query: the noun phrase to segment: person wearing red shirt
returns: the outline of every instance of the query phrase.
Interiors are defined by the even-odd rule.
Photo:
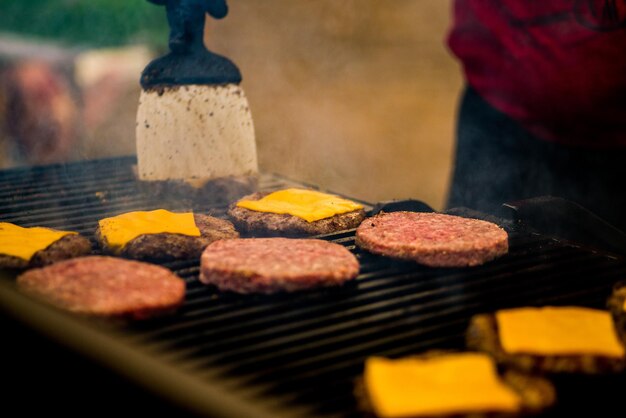
[[[558,196],[578,203],[626,231],[626,58],[626,0],[556,0],[548,1],[506,0],[455,0],[453,25],[448,35],[448,46],[462,64],[467,85],[459,109],[455,163],[448,206],[464,206],[494,214],[503,202],[545,195]]]

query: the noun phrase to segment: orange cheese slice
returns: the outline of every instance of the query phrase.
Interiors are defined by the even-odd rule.
[[[237,203],[236,206],[259,212],[282,214],[289,214],[303,219],[309,222],[313,222],[319,220],[361,209],[364,207],[354,202],[332,195],[311,190],[291,188],[272,193],[258,200],[242,200]]]
[[[0,254],[16,257],[28,261],[32,258],[35,253],[48,247],[55,242],[67,235],[73,234],[77,234],[76,232],[56,230],[42,227],[37,227],[25,228],[10,223],[0,222]]]
[[[515,412],[521,408],[521,397],[499,379],[493,362],[487,355],[476,353],[458,353],[428,359],[412,358],[393,360],[377,357],[368,358],[365,365],[364,382],[371,403],[377,416],[382,418],[413,417],[475,412]]]
[[[114,251],[121,251],[127,243],[141,235],[149,234],[168,233],[199,237],[201,234],[195,223],[193,213],[175,213],[161,209],[151,211],[143,211],[131,212],[100,220],[99,223],[101,234],[105,237],[108,244]]]
[[[624,346],[619,342],[610,312],[580,307],[546,307],[540,308],[526,307],[495,312],[501,345],[507,353],[521,353],[543,355],[566,355],[589,354],[620,358],[625,355]]]

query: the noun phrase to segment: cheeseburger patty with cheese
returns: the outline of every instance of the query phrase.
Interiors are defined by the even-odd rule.
[[[206,215],[190,213],[175,213],[162,209],[158,210],[131,212],[100,220],[96,233],[96,237],[105,252],[125,257],[139,259],[158,259],[163,260],[199,258],[205,247],[216,240],[236,238],[240,236],[229,221]]]
[[[625,345],[619,339],[613,319],[608,311],[572,306],[547,306],[545,307],[525,307],[501,310],[491,314],[482,314],[472,317],[467,333],[467,344],[469,348],[488,353],[500,364],[526,371],[552,374],[605,374],[620,373],[626,369]]]
[[[0,222],[0,267],[21,269],[48,265],[58,261],[89,254],[91,250],[91,244],[87,238],[71,231],[63,231],[41,227],[24,228],[14,224],[4,222]]]
[[[499,372],[493,360],[485,354],[466,352],[447,352],[431,351],[418,355],[404,358],[394,359],[379,357],[371,357],[366,360],[363,376],[356,381],[355,393],[360,408],[370,416],[379,418],[458,417],[520,417],[537,414],[554,405],[556,395],[553,385],[546,379],[515,371]]]
[[[228,213],[239,232],[260,236],[307,236],[325,234],[355,228],[362,222],[366,215],[362,205],[352,201],[333,195],[306,189],[291,188],[269,193],[256,193],[246,196],[230,206]]]

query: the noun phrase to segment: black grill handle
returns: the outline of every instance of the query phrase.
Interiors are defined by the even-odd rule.
[[[152,3],[165,6],[170,30],[169,45],[171,52],[164,56],[156,59],[149,63],[142,73],[140,82],[143,89],[160,88],[167,86],[173,86],[193,84],[210,85],[239,84],[242,80],[240,71],[234,63],[227,58],[207,50],[204,41],[204,31],[206,14],[218,19],[224,18],[228,12],[227,0],[147,0]]]
[[[549,196],[542,196],[503,204],[503,208],[510,211],[514,220],[539,232],[588,245],[620,254],[626,254],[626,234],[622,231],[577,203],[561,198]]]

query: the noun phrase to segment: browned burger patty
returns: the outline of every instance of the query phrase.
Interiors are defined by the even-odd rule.
[[[199,258],[205,247],[216,240],[238,238],[239,234],[235,229],[232,223],[226,220],[202,214],[194,214],[194,220],[202,236],[198,237],[166,233],[141,235],[127,243],[118,255],[130,258],[141,259],[155,259],[166,260]],[[96,238],[105,252],[115,253],[108,245],[99,228],[96,231]]]
[[[625,308],[626,296],[626,282],[621,282],[616,284],[608,301],[608,307],[614,319],[616,329],[621,339],[626,346],[626,312]]]
[[[202,254],[201,261],[200,282],[217,286],[221,290],[242,293],[262,293],[269,294],[282,291],[290,292],[321,286],[338,286],[358,276],[359,264],[355,256],[343,246],[322,240],[314,239],[264,238],[249,238],[219,241],[210,244]]]
[[[37,251],[29,261],[17,257],[0,254],[0,267],[9,268],[21,269],[44,266],[63,260],[81,256],[88,255],[92,250],[91,244],[87,238],[78,234],[71,234],[65,236],[53,243],[43,250]]]
[[[260,212],[236,206],[236,203],[230,206],[228,213],[236,228],[243,233],[261,236],[305,236],[318,235],[330,233],[348,229],[355,228],[362,222],[365,217],[365,211],[362,209],[311,222],[289,214],[278,214],[266,212]],[[259,200],[270,193],[255,193],[244,197],[239,200]]]
[[[533,416],[539,413],[544,412],[553,406],[556,401],[556,394],[555,387],[548,379],[523,372],[512,370],[504,370],[499,373],[503,383],[519,395],[521,399],[521,410],[515,413],[493,412],[486,411],[482,412],[457,413],[450,415],[435,415],[440,418],[453,417],[457,418],[470,417],[475,418],[484,417],[511,418],[529,416]],[[358,408],[368,416],[377,418],[362,376],[359,376],[355,382],[354,392],[357,402]],[[420,359],[429,359],[452,353],[445,351],[433,350],[413,357]]]
[[[402,212],[381,213],[362,222],[356,231],[356,243],[359,247],[376,254],[413,261],[432,267],[453,267],[474,266],[482,264],[508,252],[508,235],[502,228],[490,222],[436,213]]]
[[[471,320],[466,337],[467,346],[471,349],[489,353],[498,363],[513,367],[527,372],[555,374],[563,373],[568,374],[580,373],[589,374],[605,374],[622,372],[626,367],[626,360],[622,358],[616,358],[590,354],[570,355],[543,355],[515,353],[516,354],[507,353],[503,348],[500,342],[496,317],[492,314],[475,315]]]
[[[183,303],[185,292],[185,282],[166,268],[146,263],[103,256],[89,256],[56,263],[50,266],[31,270],[24,273],[17,278],[18,286],[23,292],[42,299],[58,307],[81,315],[111,318],[144,319],[174,310]]]

